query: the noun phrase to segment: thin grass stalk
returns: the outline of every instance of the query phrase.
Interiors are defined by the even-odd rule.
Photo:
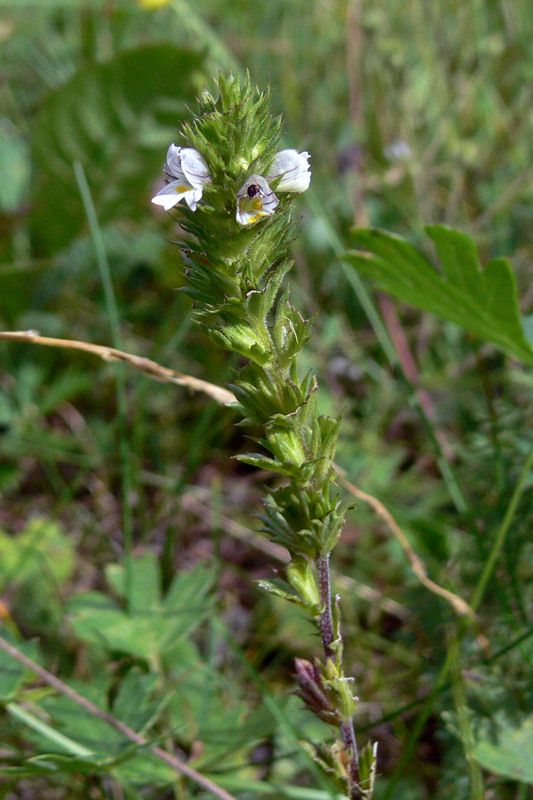
[[[119,449],[121,462],[122,496],[122,529],[125,570],[125,592],[128,608],[131,608],[133,599],[131,591],[132,577],[133,522],[131,508],[132,482],[131,456],[126,425],[128,408],[124,366],[119,364],[116,371],[116,389],[118,412]],[[105,246],[91,192],[82,164],[77,160],[73,166],[89,225],[90,233],[95,249],[100,276],[104,290],[105,302],[115,350],[121,350],[120,318]]]

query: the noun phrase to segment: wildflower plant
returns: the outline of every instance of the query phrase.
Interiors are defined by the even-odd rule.
[[[263,580],[262,588],[304,608],[316,622],[323,646],[323,659],[295,661],[300,697],[317,716],[337,730],[339,738],[330,743],[303,745],[321,769],[349,799],[371,798],[375,766],[375,748],[369,744],[359,754],[354,734],[353,717],[357,704],[352,678],[345,676],[338,596],[332,599],[329,557],[342,531],[347,508],[335,490],[333,462],[340,421],[317,412],[317,380],[312,373],[299,378],[296,358],[311,335],[313,320],[306,320],[291,304],[284,280],[292,265],[286,253],[296,234],[291,218],[295,193],[307,190],[310,180],[309,153],[279,149],[282,120],[271,115],[269,97],[238,77],[219,78],[217,100],[205,91],[200,100],[201,113],[182,127],[183,147],[171,144],[164,169],[169,182],[152,200],[168,210],[180,203],[180,224],[187,236],[179,242],[186,267],[187,284],[184,290],[192,299],[194,316],[212,340],[246,359],[232,386],[243,423],[260,429],[261,435],[256,441],[262,452],[237,456],[243,462],[281,474],[281,484],[267,495],[262,518],[266,535],[288,549],[291,560],[284,573],[285,589]]]

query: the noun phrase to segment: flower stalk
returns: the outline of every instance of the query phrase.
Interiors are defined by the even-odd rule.
[[[200,114],[182,127],[183,147],[170,146],[164,170],[169,182],[153,199],[168,210],[180,203],[180,224],[186,235],[180,244],[186,268],[186,291],[192,299],[194,316],[212,340],[245,359],[232,387],[243,422],[260,428],[259,452],[237,456],[241,461],[280,474],[280,485],[268,493],[262,518],[266,535],[287,548],[292,559],[283,576],[284,586],[263,581],[262,588],[304,608],[312,616],[323,641],[324,659],[313,663],[297,658],[296,673],[300,695],[310,710],[338,730],[341,740],[317,745],[302,744],[319,766],[349,800],[371,799],[375,767],[375,747],[368,745],[359,755],[352,720],[358,702],[352,691],[353,680],[345,677],[338,597],[332,600],[329,557],[341,533],[347,508],[333,489],[333,461],[340,420],[318,414],[316,403],[316,377],[311,374],[299,377],[296,358],[311,335],[312,320],[305,320],[292,305],[283,280],[292,266],[286,254],[296,233],[291,218],[294,195],[307,189],[311,178],[308,153],[278,149],[282,120],[271,115],[268,96],[237,77],[219,78],[219,98],[203,93]]]

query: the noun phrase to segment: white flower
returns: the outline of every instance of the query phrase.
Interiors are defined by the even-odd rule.
[[[152,198],[152,202],[168,211],[184,198],[192,211],[196,210],[197,204],[202,197],[204,185],[210,182],[211,178],[208,166],[201,154],[193,148],[182,148],[171,144],[167,153],[167,159],[163,169],[171,181]]]
[[[237,194],[237,207],[236,216],[237,222],[244,226],[253,224],[258,221],[261,217],[272,215],[279,203],[279,200],[271,189],[266,179],[259,175],[253,175],[245,182]]]
[[[286,149],[279,152],[274,159],[272,166],[267,176],[267,180],[272,181],[278,178],[282,178],[276,188],[276,191],[287,192],[302,192],[308,189],[310,183],[311,177],[308,160],[310,157],[308,152],[299,153],[293,149]]]

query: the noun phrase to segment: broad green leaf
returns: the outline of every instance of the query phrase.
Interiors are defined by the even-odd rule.
[[[40,704],[46,712],[50,723],[57,735],[66,737],[70,740],[75,741],[80,748],[80,753],[73,750],[67,751],[72,754],[85,756],[90,755],[103,759],[113,758],[119,755],[128,743],[127,739],[118,731],[103,720],[92,715],[68,697],[60,694],[43,697]],[[107,697],[93,684],[88,684],[77,681],[70,681],[69,685],[81,694],[89,699],[103,710],[107,710]],[[55,740],[51,739],[46,746],[51,747]]]
[[[85,214],[73,170],[74,162],[79,161],[83,166],[101,224],[109,224],[112,220],[146,216],[154,183],[160,177],[166,149],[175,136],[180,119],[188,114],[187,105],[192,104],[203,80],[201,72],[202,57],[196,53],[167,44],[157,44],[119,53],[111,62],[84,65],[66,84],[48,96],[35,120],[32,139],[38,176],[30,189],[34,211],[33,220],[38,238],[46,252],[53,252],[67,245],[86,224]]]
[[[499,730],[497,742],[487,739],[478,741],[473,751],[473,756],[482,767],[496,774],[525,783],[533,783],[533,718],[530,717],[524,721],[520,727],[501,726]]]
[[[159,642],[166,632],[166,621],[157,616],[156,612],[129,615],[117,608],[107,609],[94,607],[91,603],[83,604],[83,596],[79,596],[75,603],[69,604],[73,613],[70,621],[79,636],[87,641],[102,645],[107,649],[113,652],[121,652],[151,660],[160,651]]]
[[[459,325],[483,339],[491,342],[508,353],[533,366],[533,348],[526,337],[520,316],[515,277],[510,263],[504,257],[491,260],[482,270],[474,242],[466,234],[443,225],[433,225],[426,228],[436,247],[442,271],[438,271],[422,253],[402,237],[374,229],[360,229],[355,232],[355,244],[361,250],[347,255],[346,259],[360,271],[375,279],[380,289],[422,310],[431,312]]]
[[[287,798],[287,800],[333,800],[346,800],[346,796],[340,793],[336,794],[322,790],[303,786],[294,786],[271,783],[231,774],[229,776],[223,775],[218,778],[219,784],[230,791],[235,792],[243,791],[266,795],[267,796],[274,795],[278,798]]]
[[[92,773],[104,770],[115,772],[128,780],[139,782],[167,782],[175,779],[175,772],[146,751],[146,747],[134,745],[111,725],[87,712],[70,698],[62,694],[44,696],[40,702],[47,715],[47,723],[16,704],[10,703],[7,707],[11,714],[29,726],[33,732],[30,736],[37,744],[56,751],[60,754],[46,753],[32,760],[35,771],[76,771]],[[145,674],[135,667],[126,676],[120,686],[112,710],[113,715],[138,731],[154,718],[161,705],[152,701],[152,691],[160,681],[156,673]],[[100,685],[71,681],[70,686],[104,710],[108,708],[109,683],[103,681]],[[65,751],[76,759],[62,757]]]
[[[25,761],[24,765],[12,767],[2,767],[2,775],[20,777],[26,776],[76,773],[88,775],[109,772],[123,780],[130,781],[140,784],[162,784],[175,782],[176,776],[176,771],[156,757],[149,754],[137,753],[137,747],[126,748],[118,759],[108,759],[93,757],[82,758],[51,753],[45,753]]]
[[[116,606],[112,600],[96,592],[79,595],[70,601],[71,623],[80,637],[88,641],[101,645],[114,652],[123,652],[146,659],[157,669],[156,658],[175,645],[176,641],[201,623],[212,602],[208,594],[213,582],[213,572],[199,565],[190,572],[179,574],[174,580],[163,602],[155,601],[159,594],[159,576],[155,559],[147,554],[133,560],[134,587],[138,587],[138,594],[130,614]],[[121,570],[114,569],[110,573],[115,589],[122,590]],[[145,580],[141,580],[141,568],[147,566]]]
[[[132,559],[131,564],[131,601],[134,608],[139,611],[155,609],[160,606],[161,595],[160,588],[161,577],[157,557],[152,552],[148,551]],[[115,591],[123,598],[125,593],[125,570],[123,565],[111,564],[106,571],[106,576]]]

